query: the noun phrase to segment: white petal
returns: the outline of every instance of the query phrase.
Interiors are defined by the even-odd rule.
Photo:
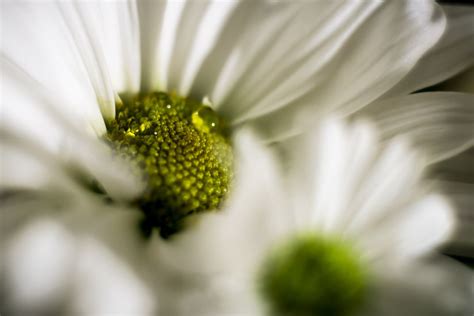
[[[201,98],[206,95],[210,96],[213,102],[219,106],[222,105],[223,98],[228,94],[231,88],[236,88],[236,81],[252,64],[253,59],[258,53],[281,28],[283,23],[289,14],[282,15],[281,4],[279,8],[267,6],[260,1],[242,2],[224,6],[220,4],[214,6],[220,18],[217,22],[220,23],[220,33],[213,33],[213,47],[203,60],[192,89],[192,95]],[[258,34],[262,34],[262,40],[254,41]],[[234,68],[236,60],[239,67]]]
[[[394,245],[389,249],[395,256],[406,257],[420,256],[431,251],[446,241],[450,236],[453,230],[455,221],[451,207],[443,196],[431,195],[410,206],[400,217],[401,222],[396,225],[396,237]],[[387,220],[385,227],[383,234],[383,238],[390,238],[389,224]]]
[[[113,159],[107,147],[94,135],[87,135],[86,131],[87,125],[83,123],[85,118],[99,134],[105,132],[105,125],[96,108],[96,116],[94,120],[83,117],[74,117],[74,113],[62,111],[59,107],[67,101],[47,90],[22,71],[4,59],[2,59],[2,68],[5,72],[2,83],[6,89],[5,96],[1,101],[2,111],[2,125],[6,133],[18,139],[18,147],[27,149],[32,156],[23,162],[30,166],[34,165],[35,155],[41,155],[49,157],[48,167],[44,169],[43,175],[48,179],[48,173],[52,174],[66,165],[78,167],[80,171],[99,181],[111,196],[120,200],[133,198],[143,189],[142,185],[123,161]],[[17,181],[17,184],[29,185],[27,177],[22,181],[20,176],[22,165],[16,164],[14,169],[8,170],[12,177],[7,181]],[[4,166],[2,162],[2,170],[7,165],[6,159]],[[18,172],[18,176],[14,173]]]
[[[462,71],[474,64],[474,8],[470,6],[444,6],[443,8],[447,14],[448,22],[446,31],[438,44],[429,51],[403,80],[386,93],[384,97],[388,97],[405,94],[430,86],[445,80]]]
[[[442,191],[452,203],[456,212],[457,225],[453,235],[446,246],[446,252],[461,256],[474,257],[474,240],[473,236],[474,226],[474,183],[467,183],[448,181],[443,181],[441,184]]]
[[[63,2],[59,4],[59,9],[66,25],[66,27],[70,34],[88,74],[89,79],[94,89],[101,112],[104,117],[108,119],[114,118],[115,114],[115,91],[113,90],[112,81],[110,77],[102,48],[99,42],[99,38],[94,35],[98,28],[96,24],[92,23],[92,19],[87,19],[86,7],[81,7],[72,2]]]
[[[226,103],[230,105],[233,100],[241,116],[237,116],[237,121],[265,114],[269,115],[253,123],[261,132],[274,138],[289,130],[296,131],[313,123],[317,115],[327,111],[339,111],[345,114],[353,112],[373,101],[392,87],[407,74],[421,57],[440,37],[445,25],[444,16],[434,4],[423,1],[413,2],[399,1],[395,2],[385,2],[375,11],[368,3],[365,10],[360,13],[356,10],[349,20],[355,20],[358,27],[354,29],[341,25],[341,32],[348,37],[337,46],[337,53],[320,69],[310,76],[302,76],[300,81],[293,78],[287,90],[274,85],[271,93],[262,97],[261,102],[257,100],[248,102],[247,97],[243,95]],[[294,71],[304,68],[306,73],[315,70],[310,64],[302,63],[300,67],[296,67]],[[259,80],[265,83],[272,76],[268,76]],[[323,53],[328,53],[324,49],[329,47],[322,45]],[[351,5],[356,2],[344,2]],[[400,31],[393,34],[395,28]],[[254,107],[248,111],[246,107]],[[319,59],[324,59],[324,54]],[[243,103],[245,108],[241,109]]]
[[[104,121],[95,102],[87,102],[81,103],[82,99],[72,100],[60,93],[56,94],[56,88],[46,86],[36,80],[27,72],[3,56],[0,59],[2,74],[2,85],[3,91],[0,105],[2,112],[1,120],[3,126],[37,139],[37,142],[50,149],[57,150],[64,134],[64,125],[58,123],[54,116],[61,116],[64,120],[86,132],[94,131],[98,136],[104,134],[106,130]]]
[[[372,127],[368,124],[360,122],[354,126],[347,126],[342,121],[335,119],[320,122],[320,128],[307,136],[303,143],[294,146],[291,176],[292,181],[289,187],[294,189],[290,194],[296,199],[294,207],[299,226],[315,225],[320,229],[333,231],[341,228],[348,219],[352,217],[352,208],[351,201],[363,177],[372,163],[377,153],[377,139]]]
[[[171,64],[172,73],[170,75],[170,88],[176,87],[179,92],[184,95],[188,94],[192,84],[203,61],[215,44],[217,37],[222,30],[229,15],[238,3],[235,1],[223,2],[217,1],[203,2],[205,3],[191,2],[185,9],[174,49],[173,60]],[[195,14],[202,10],[202,14]]]
[[[372,308],[363,315],[376,316],[380,315],[389,316],[405,315],[412,316],[471,315],[474,311],[473,299],[474,295],[474,275],[469,269],[446,258],[437,257],[427,262],[417,262],[409,266],[401,266],[397,269],[388,263],[379,270],[378,281],[374,289],[371,301]]]
[[[2,251],[3,260],[1,274],[7,288],[7,305],[2,308],[10,309],[18,314],[29,314],[54,312],[56,308],[60,308],[62,301],[68,299],[67,289],[70,281],[70,277],[74,270],[74,264],[77,255],[75,251],[75,243],[70,233],[58,224],[51,221],[39,220],[12,236],[7,248]]]
[[[101,71],[107,72],[103,75],[102,80],[111,80],[114,92],[138,92],[140,81],[140,59],[139,26],[137,8],[135,1],[94,2],[76,2],[75,11],[78,12],[84,29],[88,32],[88,38],[96,55],[96,59],[100,68],[107,68]]]
[[[97,131],[106,131],[98,108],[96,96],[82,62],[72,41],[58,9],[51,3],[34,4],[7,2],[2,8],[2,26],[3,30],[2,45],[2,83],[3,90],[2,107],[12,107],[15,112],[16,102],[30,103],[37,94],[30,88],[34,81],[47,88],[52,99],[56,98],[59,109],[67,113],[78,116],[78,120],[88,119]],[[32,116],[29,121],[34,121]]]
[[[72,277],[73,287],[73,300],[71,309],[73,314],[92,315],[100,315],[120,313],[134,315],[153,315],[155,300],[149,291],[140,281],[129,268],[126,262],[122,262],[120,258],[115,255],[108,249],[94,239],[84,238],[76,251],[80,254],[76,263],[77,267]]]
[[[141,73],[141,91],[147,91],[159,89],[159,70],[161,66],[159,63],[161,53],[159,45],[162,34],[164,9],[167,1],[161,1],[143,0],[141,1],[137,1],[138,17],[140,29],[139,31],[140,35]]]
[[[457,154],[474,145],[474,96],[469,94],[440,92],[441,93],[422,93],[376,102],[357,115],[367,116],[374,120],[380,128],[384,139],[388,139],[397,135],[405,135],[419,149],[425,153],[430,161],[434,162],[445,159]]]

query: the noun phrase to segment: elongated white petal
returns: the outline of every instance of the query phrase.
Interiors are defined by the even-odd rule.
[[[97,180],[111,196],[120,200],[134,198],[142,189],[142,185],[123,161],[118,159],[112,160],[110,151],[95,135],[91,136],[86,133],[87,127],[84,121],[88,122],[94,129],[98,129],[97,133],[101,134],[106,131],[103,120],[95,107],[97,117],[95,121],[86,117],[86,113],[81,113],[80,108],[75,108],[77,115],[83,115],[74,117],[75,112],[62,111],[60,106],[68,101],[48,90],[25,73],[4,59],[2,59],[2,68],[5,72],[3,83],[6,88],[5,98],[1,99],[3,129],[18,139],[18,148],[26,147],[31,155],[28,166],[35,165],[34,159],[36,154],[50,157],[49,167],[43,171],[43,176],[48,179],[48,173],[54,174],[57,170],[63,169],[66,164],[72,165],[77,168],[79,172]],[[13,183],[29,186],[28,178],[21,178],[22,171],[16,172],[20,168],[18,164],[14,169],[8,170],[7,174],[12,175],[6,181]],[[39,173],[37,178],[30,178],[32,185],[36,180],[40,181]],[[6,160],[2,167],[6,172],[5,166],[10,166]],[[33,170],[27,169],[23,173]]]
[[[91,59],[97,63],[94,67],[102,72],[98,79],[106,83],[111,82],[113,92],[138,92],[140,83],[140,46],[138,13],[136,3],[133,1],[85,2],[78,1],[64,11],[68,18],[68,24],[72,29],[73,36],[78,36],[77,45],[81,48],[90,44],[91,48],[84,53],[92,51],[95,57],[84,60]],[[75,28],[73,22],[75,12],[82,23]],[[81,31],[85,31],[87,38],[82,43]],[[95,78],[95,71],[90,77]]]
[[[356,17],[363,19],[356,29],[340,24],[341,32],[349,32],[350,38],[336,46],[338,51],[319,69],[310,76],[302,77],[300,81],[288,74],[288,90],[280,89],[276,82],[271,92],[259,101],[248,105],[245,96],[241,96],[233,102],[255,107],[242,110],[237,106],[236,107],[244,116],[236,116],[238,121],[263,116],[251,124],[273,139],[283,136],[291,131],[295,133],[313,123],[317,115],[329,111],[338,111],[344,114],[351,113],[368,104],[382,95],[391,88],[408,73],[422,56],[439,38],[444,30],[445,20],[438,7],[425,1],[412,2],[398,1],[382,3],[381,7],[375,9],[367,5],[361,13],[356,10],[350,20],[358,21]],[[301,63],[300,67],[304,68],[307,74],[314,68],[309,64]],[[401,25],[397,28],[404,31],[393,33],[394,25]],[[320,61],[329,53],[323,50]],[[268,76],[259,80],[265,82],[272,79]],[[386,36],[386,34],[394,34],[394,36]]]
[[[99,39],[93,34],[97,26],[87,20],[87,13],[80,9],[80,7],[73,2],[63,2],[58,4],[60,11],[73,42],[76,47],[87,72],[90,81],[94,89],[101,112],[105,118],[110,119],[115,116],[115,95],[102,48],[99,43]]]
[[[2,97],[2,106],[15,107],[19,97],[25,102],[32,93],[30,86],[25,79],[20,79],[23,83],[18,83],[18,72],[23,72],[22,78],[29,77],[31,82],[38,82],[49,90],[52,98],[56,97],[59,109],[79,116],[79,120],[88,119],[97,131],[105,130],[98,111],[97,98],[75,44],[71,39],[68,29],[58,8],[53,3],[21,3],[9,1],[2,5],[2,25],[3,31],[1,51],[2,55],[2,85],[10,85],[10,80],[15,80],[11,84],[15,86],[13,92],[11,86],[5,86],[4,90],[5,96]]]
[[[319,129],[307,136],[303,143],[294,146],[291,175],[292,179],[289,186],[291,190],[291,196],[296,201],[294,214],[300,227],[313,226],[309,229],[317,229],[325,231],[333,231],[341,229],[346,221],[352,218],[352,204],[353,197],[367,171],[378,153],[376,136],[370,124],[360,123],[353,127],[349,127],[340,120],[333,119],[321,122]]]
[[[448,22],[446,31],[438,44],[429,51],[403,80],[386,93],[384,97],[388,97],[405,94],[430,86],[445,80],[466,69],[474,64],[474,8],[470,6],[444,6],[443,8],[447,14]]]
[[[380,153],[372,163],[356,189],[353,193],[351,201],[347,204],[352,210],[353,214],[348,223],[348,231],[357,235],[363,231],[367,232],[370,227],[377,226],[379,221],[388,221],[393,212],[398,212],[407,204],[411,202],[413,198],[417,197],[419,181],[424,167],[423,161],[402,141],[395,141],[385,148],[381,149]]]
[[[137,1],[137,7],[139,24],[141,69],[141,84],[140,89],[143,91],[149,91],[159,89],[159,73],[158,69],[162,66],[159,63],[161,54],[159,45],[163,30],[163,17],[165,10],[166,1],[140,0],[142,1]]]
[[[465,150],[474,144],[474,96],[469,94],[440,92],[438,93],[423,93],[377,102],[371,105],[365,110],[358,114],[362,116],[366,115],[375,121],[380,128],[384,139],[388,139],[397,135],[404,135],[419,149],[425,153],[431,162],[435,162],[448,158]]]

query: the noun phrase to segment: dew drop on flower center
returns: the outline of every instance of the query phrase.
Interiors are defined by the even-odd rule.
[[[178,231],[184,218],[191,214],[217,209],[224,199],[229,189],[233,171],[233,153],[225,122],[209,106],[172,94],[156,92],[149,94],[141,94],[130,96],[123,96],[123,103],[117,105],[115,119],[107,123],[106,139],[111,145],[115,154],[129,161],[146,183],[146,190],[136,202],[145,215],[145,229],[158,228],[161,236],[166,237]]]

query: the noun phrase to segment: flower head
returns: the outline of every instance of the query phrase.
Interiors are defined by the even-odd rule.
[[[29,261],[28,245],[37,240],[20,236],[40,236],[59,225],[66,245],[71,239],[73,246],[63,246],[65,257],[98,258],[94,254],[111,250],[122,264],[153,289],[156,267],[142,259],[145,253],[168,248],[153,232],[168,237],[194,220],[193,214],[215,210],[244,209],[260,205],[269,208],[263,192],[254,184],[238,185],[245,177],[259,184],[269,176],[277,185],[279,178],[263,174],[274,164],[261,154],[261,143],[245,131],[252,128],[265,143],[279,143],[303,132],[329,113],[367,115],[382,123],[388,107],[400,108],[389,116],[383,140],[403,132],[416,140],[423,140],[432,133],[420,132],[413,120],[400,127],[398,120],[422,109],[421,126],[449,131],[447,141],[456,136],[456,142],[418,141],[433,162],[451,155],[472,144],[472,136],[465,132],[472,121],[469,95],[452,94],[399,97],[461,71],[472,62],[469,54],[455,59],[449,53],[445,63],[438,63],[437,55],[451,49],[470,46],[456,41],[447,46],[437,44],[446,29],[445,13],[435,3],[428,1],[357,1],[305,2],[239,1],[144,1],[92,2],[75,1],[39,3],[6,1],[2,6],[2,57],[2,125],[0,132],[2,151],[2,217],[6,218],[2,235],[11,261],[1,268],[12,297],[6,296],[12,310],[17,312],[18,302],[33,310],[42,302],[59,310],[68,309],[53,291],[49,299],[32,297],[19,286],[23,269],[14,263]],[[89,305],[95,311],[107,311],[116,296],[100,298],[101,293],[129,293],[128,287],[137,288],[126,273],[118,273],[123,283],[105,282],[107,290],[88,291],[100,285],[91,281],[78,290],[89,304],[73,303],[73,311]],[[148,310],[156,307],[140,300],[131,300],[130,310]],[[417,77],[428,69],[442,69],[435,81]],[[433,103],[457,118],[446,122],[433,115],[439,110]],[[466,24],[469,16],[455,15],[455,28]],[[68,278],[61,277],[56,288],[67,288]],[[89,242],[91,237],[107,247],[101,247]],[[67,259],[68,273],[76,269]],[[104,259],[99,259],[92,266],[100,268]],[[157,287],[165,299],[170,293]],[[468,113],[459,120],[457,114],[461,111]],[[290,194],[300,197],[304,189]],[[41,256],[48,263],[49,253]],[[78,269],[84,277],[87,269]]]
[[[474,277],[471,272],[434,256],[433,250],[445,241],[452,231],[454,222],[450,204],[421,178],[424,161],[403,139],[396,139],[381,147],[373,127],[364,123],[348,126],[336,121],[323,123],[318,133],[310,135],[303,143],[305,150],[293,150],[294,170],[290,174],[291,181],[278,190],[273,182],[274,193],[268,191],[270,185],[266,183],[266,202],[248,204],[246,208],[232,209],[224,213],[204,215],[198,224],[162,247],[164,253],[157,258],[169,276],[161,282],[164,293],[171,287],[165,282],[177,282],[172,276],[180,276],[189,282],[183,282],[169,303],[174,314],[186,314],[192,310],[198,315],[233,315],[237,314],[258,315],[268,313],[280,315],[382,315],[401,312],[405,315],[459,314],[466,315],[472,311],[471,300],[474,294],[468,286]],[[423,270],[430,271],[427,275],[416,275]],[[407,305],[398,306],[399,302],[411,302]],[[458,279],[460,273],[465,280]]]

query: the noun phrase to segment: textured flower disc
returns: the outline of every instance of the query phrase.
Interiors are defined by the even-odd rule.
[[[158,92],[152,94],[123,97],[124,103],[117,106],[115,120],[108,123],[108,131],[106,138],[111,144],[117,154],[129,160],[143,176],[147,184],[146,192],[137,202],[146,215],[146,227],[158,227],[162,236],[166,237],[178,230],[182,219],[189,214],[217,209],[228,191],[232,177],[233,153],[223,120],[208,106],[171,94]]]
[[[367,277],[356,253],[347,243],[341,240],[322,237],[314,234],[300,235],[289,241],[280,248],[275,249],[267,259],[261,270],[260,278],[262,294],[269,303],[273,313],[277,315],[322,316],[346,316],[353,315],[362,305],[366,296],[367,284]]]

